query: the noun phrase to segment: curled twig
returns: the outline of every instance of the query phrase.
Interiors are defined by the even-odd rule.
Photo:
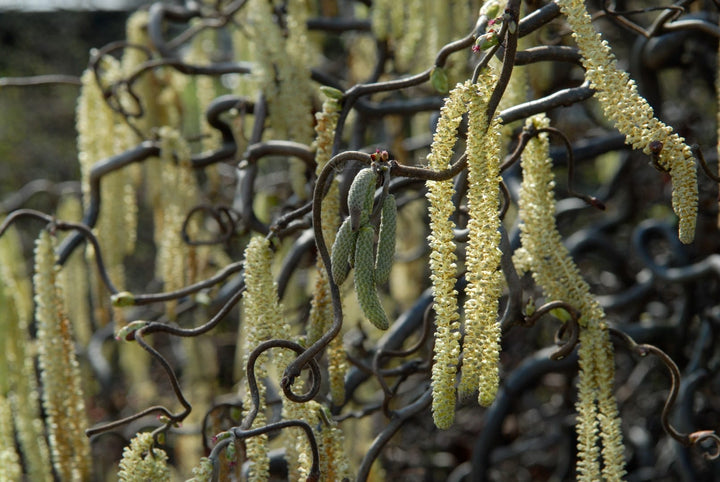
[[[230,240],[235,231],[235,223],[230,208],[223,206],[218,207],[201,204],[191,209],[186,216],[181,229],[181,237],[186,244],[193,246],[212,245],[224,243]],[[191,239],[187,231],[190,221],[193,215],[199,212],[209,214],[212,219],[217,223],[220,232],[216,238],[212,239]]]
[[[115,294],[119,292],[109,277],[103,260],[102,253],[98,240],[89,227],[85,224],[62,221],[58,220],[52,216],[30,209],[21,209],[13,212],[8,215],[0,226],[0,236],[17,220],[24,217],[39,219],[47,223],[51,229],[57,229],[65,231],[73,231],[77,232],[80,238],[84,237],[91,243],[96,254],[95,259],[97,268],[103,282],[111,294]],[[64,260],[61,256],[58,262],[61,266]]]
[[[569,315],[569,319],[562,321],[565,321],[556,334],[555,341],[561,347],[550,356],[553,360],[560,360],[568,356],[574,349],[578,342],[580,329],[578,321],[581,315],[580,312],[567,302],[557,300],[546,303],[530,314],[525,316],[524,325],[528,326],[532,326],[544,315],[559,309],[563,310]],[[568,330],[570,330],[567,341],[564,343],[560,342]]]
[[[617,339],[623,342],[626,348],[642,357],[652,354],[656,356],[667,368],[671,378],[670,392],[667,397],[661,415],[661,422],[665,431],[674,439],[685,446],[693,446],[703,441],[710,440],[714,445],[714,451],[705,453],[705,457],[709,459],[717,459],[720,455],[720,437],[710,430],[697,431],[692,433],[686,434],[679,431],[672,426],[670,422],[670,414],[677,399],[680,387],[681,374],[679,369],[673,360],[662,350],[653,345],[647,344],[638,344],[627,334],[615,328],[609,328],[609,332]]]

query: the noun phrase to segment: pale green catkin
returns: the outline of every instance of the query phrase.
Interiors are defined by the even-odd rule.
[[[348,276],[350,269],[350,264],[351,258],[354,254],[356,242],[358,236],[358,232],[352,230],[351,223],[351,218],[347,217],[342,224],[337,234],[332,248],[331,257],[331,266],[333,279],[338,286],[342,285]]]
[[[389,327],[389,322],[377,294],[374,277],[374,266],[373,253],[374,231],[371,226],[365,226],[360,229],[356,243],[355,260],[355,289],[358,301],[363,312],[369,321],[373,323],[378,329],[385,330]]]
[[[357,231],[361,227],[368,223],[373,205],[373,199],[375,188],[376,176],[371,168],[366,168],[358,172],[350,188],[348,195],[348,207],[353,231]]]
[[[375,281],[376,285],[383,284],[388,280],[392,266],[395,248],[397,211],[396,201],[393,195],[388,195],[383,203],[381,214],[381,219],[379,228],[378,241],[375,263]]]

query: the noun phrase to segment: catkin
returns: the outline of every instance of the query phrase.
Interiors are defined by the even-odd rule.
[[[365,168],[358,172],[351,185],[348,195],[348,209],[351,220],[352,231],[356,231],[361,227],[367,224],[372,211],[376,180],[376,176],[372,168]]]
[[[468,207],[471,218],[468,222],[469,238],[466,250],[466,277],[468,284],[466,291],[462,375],[459,391],[464,397],[478,389],[478,403],[488,407],[494,399],[499,385],[500,326],[497,319],[498,303],[502,291],[503,277],[499,267],[501,255],[498,211],[499,207],[499,184],[501,180],[499,173],[501,128],[499,116],[489,120],[484,113],[496,78],[490,69],[485,69],[481,74],[476,85],[472,86],[472,98],[469,105],[469,119],[467,148],[468,164]]]
[[[374,255],[373,251],[374,231],[371,226],[365,226],[360,229],[356,243],[355,258],[355,289],[358,301],[363,312],[367,319],[379,329],[386,330],[389,326],[389,321],[379,300],[376,288],[374,276]]]
[[[613,349],[605,321],[605,314],[563,243],[555,225],[554,181],[547,134],[543,133],[529,141],[521,159],[523,178],[520,194],[521,240],[526,251],[523,256],[529,259],[533,277],[549,299],[566,301],[581,313],[580,324],[579,374],[577,407],[578,461],[577,465],[578,479],[584,481],[606,480],[610,481],[621,480],[625,473],[622,436],[617,406],[613,393],[614,373]],[[535,128],[547,127],[549,121],[545,116],[539,115],[526,121]]]
[[[124,448],[123,452],[123,456],[119,464],[119,468],[118,479],[122,482],[161,482],[170,480],[170,473],[167,463],[168,456],[164,450],[153,446],[154,442],[152,434],[148,432],[143,432],[135,435],[131,441],[130,445]]]
[[[626,138],[626,143],[650,155],[653,146],[660,146],[657,163],[662,168],[669,172],[673,182],[672,206],[679,219],[678,233],[681,243],[691,243],[694,238],[697,212],[698,196],[695,161],[690,148],[680,136],[655,116],[652,107],[638,92],[637,84],[623,71],[618,68],[616,59],[610,46],[593,27],[592,20],[583,0],[557,0],[558,4],[571,28],[581,54],[587,77],[606,116]]]
[[[11,404],[4,394],[0,393],[0,481],[17,481],[21,480],[21,468],[19,458],[15,448]]]
[[[384,200],[381,213],[381,218],[378,235],[378,242],[375,261],[375,281],[376,285],[383,284],[388,280],[392,266],[395,248],[397,216],[397,206],[394,196],[388,195]]]
[[[447,429],[453,424],[456,398],[455,383],[460,352],[457,292],[455,288],[456,264],[454,233],[455,224],[451,218],[454,211],[452,180],[427,181],[431,233],[428,239],[431,250],[430,257],[431,277],[433,288],[436,333],[435,337],[434,360],[432,371],[432,384],[433,398],[432,407],[434,423],[439,429]],[[465,110],[465,101],[467,94],[468,84],[458,84],[446,98],[436,130],[427,163],[431,169],[440,170],[448,168],[456,141],[458,128]]]
[[[342,285],[348,276],[350,269],[351,259],[354,259],[354,253],[358,232],[352,230],[351,219],[349,216],[341,225],[332,248],[331,255],[331,264],[333,279],[338,286]]]
[[[5,297],[0,304],[3,308],[0,314],[0,330],[4,335],[0,344],[1,351],[6,360],[7,368],[8,398],[11,404],[15,429],[29,480],[49,482],[53,480],[52,476],[49,449],[44,436],[45,429],[40,415],[39,394],[29,331],[29,323],[33,308],[32,301],[32,288],[25,272],[20,238],[16,229],[11,226],[0,239],[0,297]]]
[[[89,478],[91,464],[89,440],[84,434],[87,421],[78,362],[76,357],[71,327],[64,304],[55,251],[54,236],[44,229],[36,242],[35,255],[35,272],[33,278],[35,290],[37,332],[40,370],[43,389],[43,406],[47,415],[47,422],[53,465],[61,480],[65,481]]]

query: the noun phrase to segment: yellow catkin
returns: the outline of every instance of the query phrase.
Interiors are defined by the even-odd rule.
[[[160,130],[161,160],[164,165],[160,182],[163,188],[155,208],[155,241],[157,248],[157,273],[164,283],[164,291],[178,290],[188,282],[188,275],[191,270],[190,262],[192,259],[189,248],[181,237],[182,227],[187,214],[197,201],[198,189],[192,168],[190,149],[177,130],[164,126]],[[166,303],[169,316],[174,316],[175,301]]]
[[[219,148],[222,140],[220,132],[209,125],[205,114],[209,105],[219,94],[215,78],[211,76],[194,76],[190,85],[194,85],[194,96],[197,100],[197,121],[199,130],[204,134],[201,143],[203,151],[211,151]],[[207,65],[211,63],[213,56],[217,49],[217,31],[213,29],[206,29],[195,36],[191,44],[189,53],[186,62],[196,65]],[[205,170],[207,178],[207,190],[212,194],[218,193],[221,181],[218,165],[207,166]],[[237,152],[243,152],[239,148]]]
[[[123,51],[122,68],[124,75],[133,75],[139,66],[149,60],[147,51],[155,51],[147,30],[149,15],[148,10],[138,10],[129,16],[126,25],[126,39],[130,44],[146,48],[128,48]],[[133,91],[142,101],[143,114],[141,118],[132,120],[144,135],[149,135],[152,128],[161,125],[159,106],[155,101],[159,96],[162,87],[158,81],[158,75],[156,69],[150,69],[141,75],[133,84]],[[135,108],[134,100],[127,106]]]
[[[400,3],[389,0],[378,0],[377,2],[373,3],[371,11],[371,18],[372,28],[374,36],[380,40],[387,40],[390,34],[391,28],[390,21],[391,17],[390,13],[392,8],[392,3]]]
[[[522,157],[523,180],[520,194],[521,240],[536,283],[542,288],[547,299],[565,301],[580,312],[580,332],[578,399],[576,406],[578,411],[577,431],[578,435],[578,479],[583,481],[602,480],[612,481],[621,480],[625,472],[620,421],[613,392],[614,374],[614,357],[603,311],[562,242],[560,235],[555,226],[554,178],[552,174],[547,135],[541,134],[528,143]],[[546,117],[540,115],[528,120],[528,124],[538,128],[546,127],[549,123]]]
[[[334,318],[328,278],[322,259],[318,256],[316,283],[311,304],[311,311],[309,317],[307,343],[314,343],[330,326]],[[323,110],[316,114],[316,175],[319,175],[331,157],[335,129],[339,116],[340,107],[336,99],[327,96],[323,103]],[[340,404],[345,400],[344,387],[344,379],[349,366],[340,334],[329,343],[328,350],[328,366],[331,396],[334,404]],[[327,246],[331,248],[335,239],[335,234],[340,224],[339,203],[339,186],[337,180],[333,179],[331,186],[322,202],[322,233]]]
[[[0,330],[4,335],[0,344],[7,368],[8,398],[12,407],[14,425],[29,480],[36,481],[52,481],[49,450],[44,435],[44,426],[40,416],[39,394],[33,358],[30,354],[32,349],[28,327],[33,308],[32,301],[32,288],[25,271],[20,238],[15,228],[10,227],[0,239],[0,291],[4,298],[1,305],[3,309],[0,313]]]
[[[498,211],[499,207],[500,121],[497,115],[489,125],[485,112],[496,78],[487,68],[472,88],[472,99],[469,105],[469,120],[467,148],[469,176],[468,205],[470,216],[468,223],[469,239],[466,250],[466,277],[467,281],[465,311],[465,335],[463,341],[463,368],[459,391],[462,396],[467,396],[479,389],[478,402],[484,406],[490,405],[494,399],[499,385],[499,375],[500,327],[497,319],[498,301],[502,291],[503,277],[499,266],[501,256]]]
[[[287,36],[281,29],[272,10],[273,2],[265,0],[250,0],[249,5],[250,32],[256,47],[256,59],[259,67],[261,88],[268,103],[269,122],[274,137],[309,144],[313,137],[312,101],[314,90],[312,85],[310,68],[314,47],[309,40],[307,32],[308,4],[307,0],[291,0],[286,4],[287,10]],[[307,197],[305,177],[306,166],[300,159],[292,158],[290,166],[290,180],[294,193],[303,199]]]
[[[306,434],[302,429],[297,428],[285,429],[286,451],[286,457],[288,464],[288,480],[291,482],[302,482],[306,481],[311,469],[312,461],[312,456],[310,446]],[[317,412],[321,408],[317,402],[312,401],[305,403],[297,403],[283,399],[283,418],[290,420],[302,420],[308,423],[312,427],[316,426],[319,422]],[[295,387],[300,387],[297,383]]]
[[[345,377],[349,367],[349,363],[347,358],[342,336],[338,334],[330,343],[327,348],[328,366],[328,373],[330,389],[330,394],[334,405],[341,405],[345,400]]]
[[[452,8],[449,2],[441,2],[431,1],[425,5],[427,9],[425,12],[427,29],[425,33],[426,37],[426,44],[428,49],[427,58],[428,61],[434,61],[437,54],[444,44],[448,42],[450,38],[456,36],[460,38],[468,33],[462,27],[465,21],[451,18]],[[460,24],[455,24],[456,20]]]
[[[65,304],[68,309],[68,313],[73,325],[73,329],[77,342],[84,347],[89,343],[92,332],[92,325],[90,317],[90,308],[88,304],[89,287],[88,282],[89,273],[86,260],[82,255],[82,251],[76,250],[65,263],[61,275],[65,288],[64,292]],[[82,206],[77,197],[73,196],[65,196],[61,200],[57,210],[57,217],[65,221],[80,222],[82,217]]]
[[[337,422],[331,421],[331,425],[320,423],[320,431],[318,439],[320,458],[320,463],[321,481],[341,481],[346,478],[350,480],[352,477],[347,456],[344,449],[345,439],[343,432]],[[324,410],[321,406],[320,410]]]
[[[84,208],[90,201],[90,173],[94,165],[114,155],[124,151],[134,143],[129,137],[128,128],[117,113],[113,112],[103,99],[103,94],[97,84],[92,69],[87,69],[83,74],[81,80],[82,84],[81,93],[76,111],[76,123],[78,134],[78,154],[81,170]],[[137,219],[137,204],[135,200],[134,178],[133,171],[128,168],[106,174],[102,180],[100,198],[101,211],[95,228],[103,253],[103,258],[110,276],[117,286],[122,286],[126,283],[123,263],[125,255],[131,253],[134,248]],[[103,82],[111,82],[121,77],[122,73],[119,61],[107,57],[103,62],[104,75]],[[94,256],[89,249],[88,256]]]
[[[119,468],[118,479],[123,482],[147,482],[145,481],[161,482],[170,480],[170,471],[167,465],[167,461],[168,457],[164,450],[153,446],[154,442],[152,434],[148,432],[143,432],[135,435],[131,441],[130,445],[124,448],[122,458],[119,464]]]
[[[39,364],[43,389],[43,406],[45,410],[53,465],[61,480],[83,480],[89,477],[91,466],[89,440],[84,434],[87,422],[78,362],[76,356],[70,323],[64,304],[56,259],[54,236],[44,229],[36,242],[35,255],[35,272],[33,278],[35,293]]]
[[[245,272],[246,288],[243,298],[243,337],[240,343],[243,348],[241,365],[244,371],[250,353],[260,342],[274,338],[288,339],[291,331],[289,326],[283,319],[283,309],[278,299],[277,288],[272,278],[271,269],[273,255],[267,239],[258,236],[252,239],[245,250],[246,264]],[[283,431],[288,464],[289,480],[304,481],[309,473],[312,457],[309,443],[301,428],[289,428]],[[258,359],[255,366],[255,374],[259,382],[268,377],[271,355],[276,373],[275,378],[281,376],[288,364],[295,360],[295,352],[278,348],[262,354]],[[269,461],[267,457],[267,437],[261,436],[247,440],[248,458],[255,461],[251,473],[255,480],[266,480]],[[283,395],[283,418],[290,420],[302,419],[314,426],[317,422],[317,409],[314,402],[300,404],[290,401]],[[253,427],[260,426],[266,423],[265,412],[265,384],[259,383],[261,405]],[[297,379],[291,388],[296,393],[302,393],[304,388],[302,380]],[[246,393],[244,405],[249,408],[251,401]]]
[[[427,66],[418,62],[417,55],[422,51],[419,47],[426,29],[426,21],[427,10],[423,8],[423,0],[411,0],[407,2],[391,2],[397,8],[404,9],[404,17],[399,24],[402,28],[400,33],[396,36],[395,59],[396,68],[401,71],[424,69]]]
[[[20,481],[22,472],[18,455],[15,448],[11,405],[8,399],[4,395],[0,393],[0,480],[9,482],[14,481]]]
[[[309,14],[309,0],[288,0],[287,5],[287,25],[288,35],[285,44],[285,60],[278,65],[280,81],[282,82],[282,94],[284,98],[279,104],[283,109],[280,115],[285,116],[289,124],[288,134],[290,139],[309,144],[313,140],[312,113],[312,100],[315,90],[311,80],[310,64],[312,65],[315,49],[308,36],[307,25]]]
[[[277,289],[272,278],[271,269],[273,256],[268,239],[257,236],[251,239],[245,251],[245,278],[246,290],[243,296],[242,360],[241,365],[243,374],[250,354],[260,342],[276,338],[285,338],[290,331],[282,316],[282,309],[277,298]],[[267,481],[269,470],[269,460],[267,452],[267,435],[249,438],[246,442],[248,459],[253,462],[250,472],[250,479],[256,481]],[[263,426],[266,422],[265,409],[266,405],[265,396],[266,389],[263,380],[267,377],[270,358],[269,352],[265,352],[256,360],[254,372],[257,380],[260,394],[258,414],[251,427]],[[244,405],[248,409],[252,406],[247,379],[246,379]],[[287,362],[279,362],[278,365],[283,366]]]
[[[217,91],[214,79],[210,76],[198,76],[194,78],[195,88],[195,93],[198,103],[197,109],[199,118],[198,120],[201,131],[205,134],[202,140],[203,149],[208,150],[216,149],[219,145],[221,139],[218,131],[212,128],[208,123],[205,114],[207,107],[217,95]],[[216,48],[217,31],[211,30],[204,30],[197,35],[193,39],[187,59],[188,62],[197,65],[208,65],[212,60],[212,56]]]
[[[307,343],[313,343],[325,332],[332,322],[333,314],[329,288],[326,272],[322,259],[318,257],[317,264],[317,275],[308,325]],[[339,117],[340,107],[335,99],[327,98],[324,102],[322,111],[316,114],[316,175],[320,175],[331,156],[336,123]],[[337,181],[333,180],[329,190],[322,202],[321,212],[322,230],[324,240],[329,249],[333,245],[336,233],[340,224],[339,199],[339,189]]]
[[[449,428],[453,424],[456,398],[455,389],[455,381],[460,350],[457,292],[455,288],[456,274],[456,260],[453,230],[456,224],[449,218],[453,215],[454,207],[451,199],[453,194],[453,180],[427,182],[431,233],[428,239],[431,250],[430,257],[431,277],[433,288],[436,331],[435,336],[434,361],[432,369],[432,382],[433,398],[432,407],[434,422],[437,427],[443,429]],[[469,84],[458,84],[450,93],[442,109],[428,159],[428,164],[431,169],[438,170],[446,169],[450,164],[457,135],[457,130],[465,109],[465,99]]]
[[[609,45],[594,28],[583,0],[556,0],[566,18],[583,58],[582,62],[586,70],[586,75],[592,88],[596,89],[595,97],[603,108],[605,116],[613,122],[618,130],[626,136],[626,143],[650,155],[655,146],[662,146],[657,163],[662,168],[669,172],[673,182],[672,206],[679,219],[679,239],[684,243],[690,243],[694,240],[698,198],[698,189],[696,175],[695,161],[690,148],[678,134],[672,132],[672,128],[664,124],[654,116],[653,109],[643,97],[639,95],[636,83],[622,70],[618,69],[616,59]]]
[[[197,465],[192,469],[192,473],[193,477],[187,481],[189,482],[211,482],[213,474],[213,464],[211,460],[206,457],[202,457]]]
[[[475,13],[479,7],[481,2],[474,0],[470,2],[463,0],[451,0],[451,13],[452,17],[451,22],[452,27],[449,30],[449,36],[445,42],[446,44],[462,37],[469,33],[474,26],[475,18]],[[448,75],[451,85],[461,79],[467,78],[471,72],[471,65],[469,61],[473,56],[472,50],[467,49],[466,50],[458,52],[449,59],[448,68]],[[435,58],[434,56],[429,60],[434,62]]]

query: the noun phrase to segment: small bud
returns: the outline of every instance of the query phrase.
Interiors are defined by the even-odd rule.
[[[488,18],[492,18],[497,17],[498,14],[500,10],[500,8],[499,4],[495,3],[495,4],[489,7],[486,14]]]
[[[570,321],[572,317],[571,316],[565,309],[560,308],[557,308],[550,310],[550,314],[556,318],[564,323]]]
[[[526,316],[530,317],[531,316],[535,313],[536,309],[535,303],[534,299],[530,298],[527,303],[525,307],[525,312]]]
[[[198,293],[197,293],[195,297],[195,302],[202,306],[208,306],[210,305],[212,300],[206,291],[202,291]]]
[[[213,443],[216,443],[220,441],[228,438],[232,436],[232,432],[228,431],[224,431],[219,433],[212,437]]]
[[[146,326],[148,322],[140,320],[136,320],[126,325],[116,332],[115,336],[116,340],[132,341],[136,338],[134,334],[137,330]]]
[[[490,29],[486,33],[482,35],[477,38],[473,47],[473,52],[477,52],[481,50],[486,50],[497,45],[499,42],[499,38],[497,34],[494,30]]]
[[[589,198],[589,202],[593,207],[604,211],[606,208],[605,204],[601,201],[595,197],[591,196]]]
[[[114,307],[124,307],[133,306],[135,303],[135,299],[133,294],[127,291],[123,291],[115,294],[111,296],[111,302]]]
[[[225,451],[225,455],[227,459],[233,463],[235,462],[236,454],[236,448],[234,443],[230,443],[226,446]]]
[[[242,416],[242,411],[240,407],[232,407],[230,411],[230,415],[233,420],[240,420]]]
[[[342,100],[344,93],[338,89],[328,86],[320,86],[320,90],[327,98],[337,100]]]

